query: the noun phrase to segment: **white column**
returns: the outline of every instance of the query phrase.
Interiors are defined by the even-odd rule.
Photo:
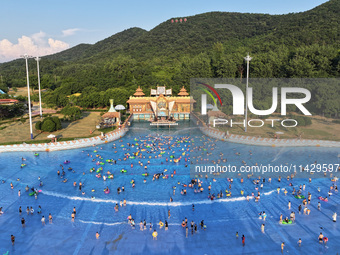
[[[26,71],[27,81],[28,95],[28,99],[29,113],[30,129],[31,139],[33,139],[32,121],[31,110],[30,92],[29,84],[29,80],[28,63],[28,58],[32,58],[26,54],[22,57],[25,59],[26,65]]]
[[[252,57],[249,56],[249,52],[248,55],[244,58],[247,62],[247,70],[246,87],[246,98],[245,115],[245,132],[247,132],[247,124],[248,126],[247,118],[248,102],[248,92],[247,94],[248,88],[249,72],[249,63],[252,58]]]
[[[38,82],[39,98],[40,115],[41,119],[42,117],[42,110],[41,95],[40,79],[39,61],[42,58],[36,57],[35,59],[37,62],[37,68]]]

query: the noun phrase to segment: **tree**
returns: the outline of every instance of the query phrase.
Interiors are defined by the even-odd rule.
[[[35,129],[37,130],[41,130],[42,122],[41,121],[37,121],[35,124]]]
[[[81,115],[81,111],[78,107],[72,106],[67,106],[63,108],[61,112],[65,117],[73,118],[75,120],[80,119]]]
[[[56,116],[52,117],[51,118],[53,122],[54,122],[56,126],[56,130],[61,130],[62,129],[61,120]]]
[[[52,120],[48,119],[44,121],[43,122],[41,129],[41,130],[45,132],[52,132],[56,130],[56,125]]]

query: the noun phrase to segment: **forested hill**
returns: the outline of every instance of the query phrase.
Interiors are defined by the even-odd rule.
[[[54,55],[44,57],[41,61],[41,85],[51,91],[44,94],[44,102],[61,106],[67,104],[68,100],[65,96],[79,92],[83,93],[80,97],[71,101],[75,104],[86,107],[105,106],[108,102],[108,98],[114,97],[116,102],[124,103],[127,96],[132,94],[139,84],[147,92],[158,84],[164,84],[172,87],[176,93],[183,84],[188,88],[190,77],[243,77],[245,73],[245,65],[243,57],[249,52],[253,59],[250,66],[251,77],[339,77],[340,63],[340,26],[339,22],[340,0],[331,0],[313,9],[305,12],[279,15],[217,12],[206,13],[188,17],[175,17],[165,21],[149,31],[138,28],[132,28],[116,34],[93,45],[82,44]],[[0,65],[0,71],[3,79],[2,88],[25,86],[25,66],[23,60],[17,60]],[[36,74],[35,61],[30,59],[31,84],[36,87]],[[330,99],[339,92],[330,87]]]
[[[205,52],[211,49],[215,42],[221,42],[232,47],[236,45],[242,45],[250,47],[255,42],[257,47],[264,42],[268,43],[270,41],[272,45],[283,44],[293,47],[317,43],[321,45],[339,43],[339,24],[340,4],[340,0],[332,0],[309,11],[284,15],[253,14],[241,13],[211,12],[188,17],[186,22],[183,21],[184,17],[175,17],[160,24],[148,32],[139,28],[133,28],[124,31],[97,43],[91,47],[84,50],[85,54],[79,54],[76,50],[77,46],[67,51],[53,55],[53,59],[60,60],[65,60],[64,55],[70,56],[77,55],[77,59],[92,57],[92,60],[100,60],[95,55],[99,53],[100,57],[106,55],[108,59],[113,55],[120,54],[129,55],[135,58],[141,57],[168,56],[169,52],[173,56],[187,54]],[[171,20],[175,21],[177,18],[177,22],[172,23]],[[182,18],[182,22],[178,21]]]
[[[46,57],[47,59],[56,60],[69,61],[73,61],[91,57],[97,54],[100,54],[116,49],[116,50],[121,49],[122,46],[134,40],[142,35],[148,31],[138,28],[134,27],[123,31],[116,34],[110,37],[98,42],[93,45],[87,44],[81,44],[64,51]]]

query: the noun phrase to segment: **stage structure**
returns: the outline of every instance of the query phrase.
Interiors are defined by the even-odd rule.
[[[128,101],[130,113],[133,114],[133,120],[147,120],[151,121],[151,125],[155,125],[159,126],[164,125],[166,126],[171,125],[177,125],[176,121],[183,119],[189,119],[190,113],[190,105],[196,102],[191,98],[190,98],[189,94],[183,86],[177,96],[172,96],[172,89],[168,89],[164,86],[159,86],[155,89],[151,89],[150,96],[145,96],[142,89],[139,86],[134,94],[134,95],[130,97]]]

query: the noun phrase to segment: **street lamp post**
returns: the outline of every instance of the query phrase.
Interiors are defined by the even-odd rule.
[[[21,56],[21,57],[25,59],[26,65],[26,71],[27,81],[28,95],[28,99],[29,113],[30,129],[31,139],[33,139],[32,121],[31,108],[30,94],[29,81],[28,63],[28,59],[33,57],[27,55],[26,53],[25,55]]]
[[[42,110],[41,95],[40,79],[39,63],[39,60],[42,58],[36,57],[35,59],[37,62],[37,68],[38,82],[39,98],[40,115],[41,119],[42,117]]]
[[[249,56],[249,52],[248,55],[244,58],[247,62],[247,70],[246,87],[246,98],[245,115],[245,132],[247,132],[247,117],[248,101],[248,88],[249,72],[249,63],[252,58],[252,57]]]

